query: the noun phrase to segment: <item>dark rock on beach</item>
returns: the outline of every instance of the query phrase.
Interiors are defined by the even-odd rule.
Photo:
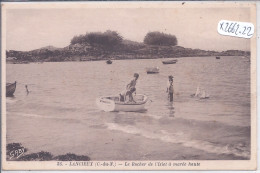
[[[88,161],[91,159],[87,156],[81,155],[77,155],[70,153],[66,153],[68,154],[56,156],[54,159],[54,160],[65,161]]]
[[[53,160],[53,155],[51,153],[42,151],[41,152],[29,154],[23,156],[18,159],[21,161],[46,161]]]
[[[28,149],[23,147],[21,143],[11,143],[7,145],[6,150],[6,157],[7,161],[49,161],[53,160],[64,161],[89,161],[90,159],[90,157],[83,155],[77,155],[72,153],[68,153],[64,155],[53,156],[50,152],[42,151],[35,153],[26,154],[26,153],[28,150]]]

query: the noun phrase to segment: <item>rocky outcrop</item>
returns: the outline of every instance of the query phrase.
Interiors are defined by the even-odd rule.
[[[103,46],[98,45],[80,44],[75,44],[62,48],[57,48],[50,46],[30,51],[19,51],[11,50],[6,52],[7,58],[7,62],[13,63],[34,62],[48,62],[71,61],[93,61],[111,59],[147,59],[160,58],[183,57],[210,56],[250,56],[250,51],[233,50],[229,50],[220,52],[186,48],[179,46],[156,46],[146,45],[142,43],[135,42],[128,40],[124,40],[121,44],[116,46],[112,48],[107,48]]]

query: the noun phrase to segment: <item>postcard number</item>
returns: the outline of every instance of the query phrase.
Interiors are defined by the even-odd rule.
[[[232,36],[244,38],[251,38],[253,36],[254,32],[254,25],[252,23],[244,22],[240,22],[224,20],[220,20],[222,21],[219,21],[217,31],[218,29],[219,34],[228,36]]]

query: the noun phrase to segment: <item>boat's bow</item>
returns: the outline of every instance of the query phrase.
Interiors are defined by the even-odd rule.
[[[6,86],[6,96],[9,97],[13,96],[14,93],[16,89],[16,81],[13,83],[7,83]]]
[[[97,98],[96,101],[97,106],[101,109],[107,112],[114,111],[115,109],[115,102],[112,98],[111,100],[112,97],[99,97],[101,98]]]

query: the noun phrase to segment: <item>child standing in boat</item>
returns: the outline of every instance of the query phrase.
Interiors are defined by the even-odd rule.
[[[137,81],[139,77],[139,74],[137,73],[134,74],[134,79],[132,80],[131,81],[128,85],[127,83],[126,90],[121,93],[120,94],[120,101],[125,101],[125,98],[128,94],[129,98],[129,101],[134,101],[133,98],[132,94],[134,93],[132,92],[136,92],[136,88],[135,88]]]
[[[133,88],[137,89],[135,88],[138,78],[139,78],[139,74],[137,73],[134,74],[134,79],[126,86],[126,90],[129,91]]]
[[[169,76],[168,78],[169,78],[168,82],[167,91],[166,92],[168,93],[168,97],[170,100],[170,102],[173,102],[173,96],[174,92],[173,83],[173,76]]]

